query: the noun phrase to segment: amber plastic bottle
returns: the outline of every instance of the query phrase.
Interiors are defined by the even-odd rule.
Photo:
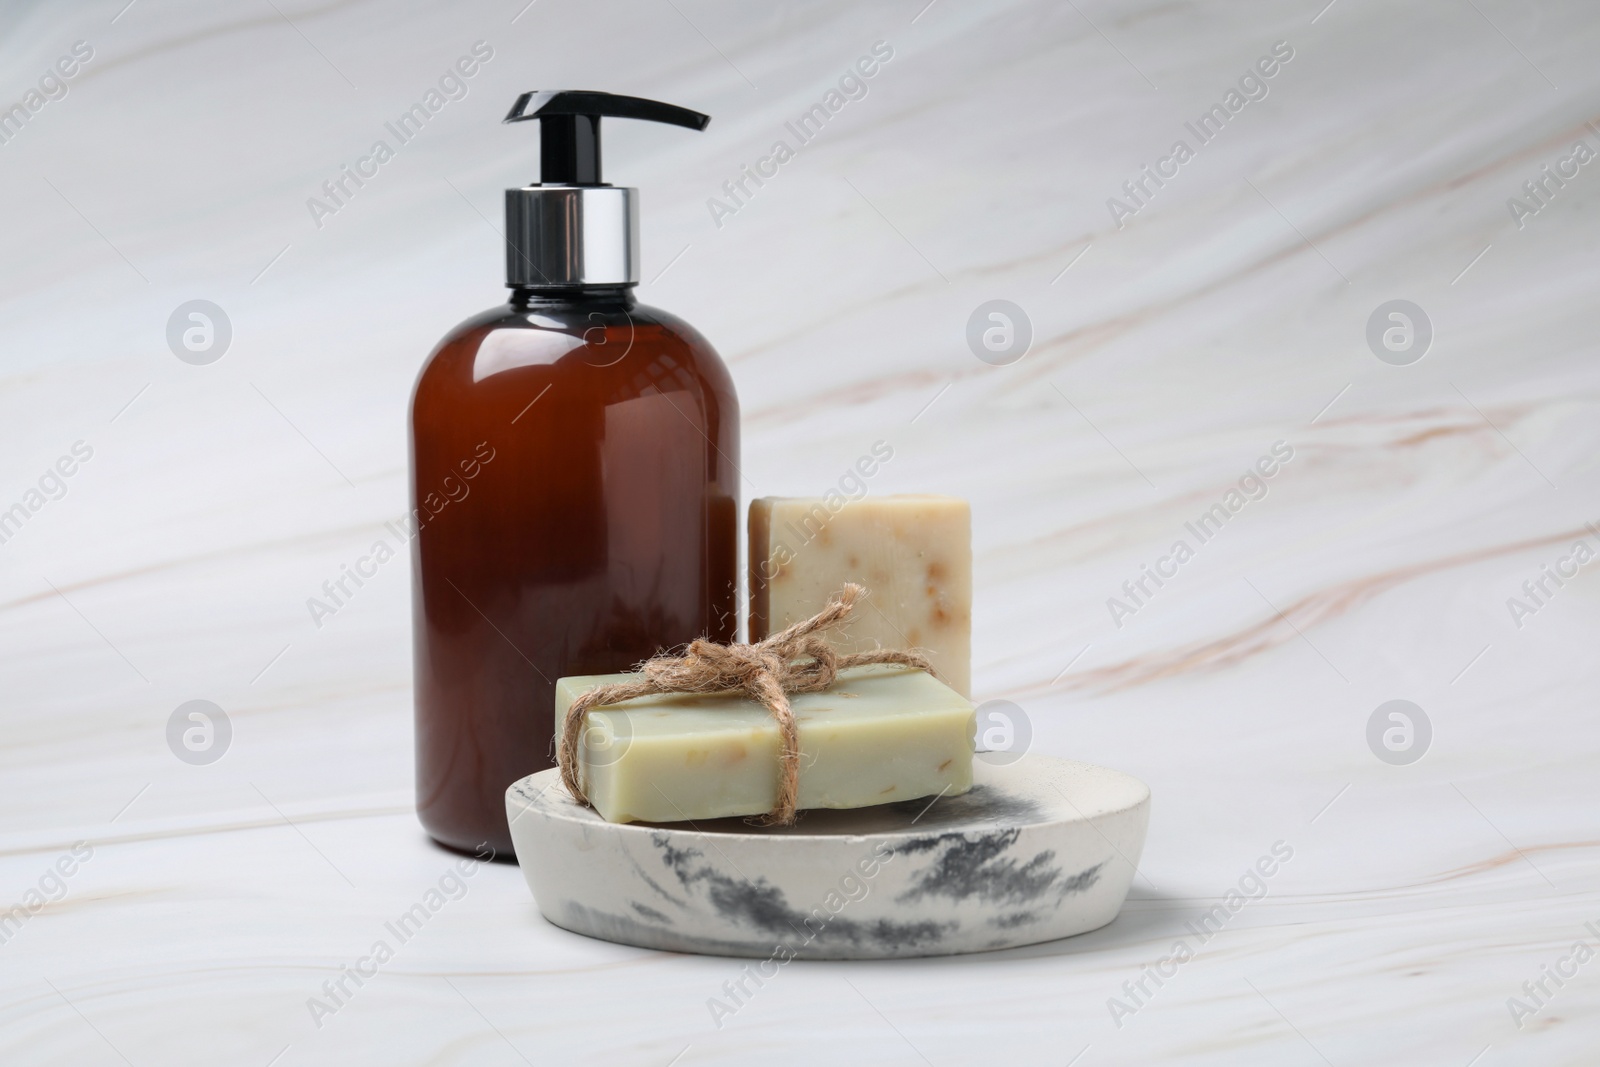
[[[553,765],[554,685],[560,677],[620,671],[702,635],[729,642],[737,632],[738,405],[729,372],[708,342],[686,322],[634,300],[635,264],[608,266],[595,254],[561,265],[538,245],[553,240],[548,232],[518,242],[507,262],[513,283],[510,303],[467,320],[441,341],[420,372],[412,400],[413,600],[418,813],[430,836],[449,847],[473,851],[486,842],[505,858],[512,854],[503,793],[518,778]],[[512,194],[571,191],[546,187],[507,191]]]

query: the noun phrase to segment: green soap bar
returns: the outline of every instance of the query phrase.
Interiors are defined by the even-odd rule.
[[[767,708],[741,694],[658,694],[590,710],[579,752],[579,782],[597,811],[609,822],[672,822],[765,814],[775,806],[779,787],[779,729]],[[925,797],[966,793],[972,783],[975,716],[973,703],[925,672],[890,665],[871,665],[844,670],[827,691],[791,695],[801,748],[798,808],[855,808]],[[555,688],[557,730],[574,699],[593,686],[633,680],[636,674],[562,677]]]

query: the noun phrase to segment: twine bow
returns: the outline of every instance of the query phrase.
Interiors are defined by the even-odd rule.
[[[641,680],[594,687],[578,697],[566,711],[557,755],[563,784],[577,801],[589,803],[578,782],[578,747],[588,710],[654,694],[740,691],[767,708],[778,724],[780,733],[780,785],[777,803],[762,821],[787,826],[795,823],[799,776],[799,744],[797,724],[787,694],[816,692],[831,687],[841,669],[868,664],[896,664],[935,673],[926,657],[915,651],[888,649],[842,654],[834,650],[819,634],[847,618],[864,589],[854,583],[844,585],[819,613],[755,644],[722,645],[702,639],[690,643],[684,656],[657,656],[643,663]]]

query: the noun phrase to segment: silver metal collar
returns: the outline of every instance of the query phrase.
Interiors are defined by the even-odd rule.
[[[537,185],[506,191],[507,286],[518,287],[598,286],[634,284],[639,281],[639,230],[637,189],[625,187]]]

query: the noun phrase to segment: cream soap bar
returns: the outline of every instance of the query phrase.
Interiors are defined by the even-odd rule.
[[[779,785],[779,729],[767,708],[739,694],[659,694],[590,710],[579,750],[579,784],[600,815],[610,822],[671,822],[764,814],[777,804]],[[842,670],[834,686],[822,692],[789,695],[797,721],[800,751],[798,808],[854,808],[931,796],[964,794],[971,786],[976,713],[970,701],[924,672],[883,664]],[[557,734],[569,705],[592,686],[628,680],[636,676],[622,674],[561,678],[556,685]]]
[[[964,499],[931,495],[901,495],[845,501],[836,495],[832,498],[762,498],[752,501],[749,514],[750,642],[756,642],[822,610],[830,597],[846,582],[857,582],[869,591],[847,623],[825,636],[841,652],[865,651],[877,647],[922,649],[942,679],[962,695],[970,695],[971,584],[970,507]]]

